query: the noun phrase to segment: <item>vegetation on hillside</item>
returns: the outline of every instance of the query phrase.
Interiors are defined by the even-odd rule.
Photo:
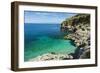
[[[61,23],[61,31],[64,32],[71,32],[69,34],[65,35],[64,34],[64,39],[69,39],[73,40],[75,44],[77,47],[77,48],[74,54],[73,53],[74,58],[90,58],[90,15],[88,14],[78,14],[74,16],[72,16],[72,17],[65,20]],[[80,55],[80,50],[82,52]]]

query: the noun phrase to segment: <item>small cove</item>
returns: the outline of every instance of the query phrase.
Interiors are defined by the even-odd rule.
[[[60,24],[42,24],[30,23],[32,24],[25,23],[24,28],[24,33],[25,31],[24,38],[24,60],[27,61],[32,58],[34,58],[41,55],[48,53],[54,52],[59,53],[68,53],[66,54],[74,53],[74,52],[76,48],[73,44],[72,46],[72,42],[71,40],[67,40],[63,39],[63,37],[65,33],[61,32],[60,29]]]

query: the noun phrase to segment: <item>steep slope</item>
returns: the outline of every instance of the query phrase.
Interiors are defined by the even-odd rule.
[[[74,45],[75,45],[79,48],[77,48],[75,53],[73,54],[74,58],[90,58],[90,15],[88,14],[78,14],[74,16],[68,19],[67,19],[61,23],[61,31],[64,32],[71,32],[69,34],[64,36],[64,39],[70,39],[74,41]]]

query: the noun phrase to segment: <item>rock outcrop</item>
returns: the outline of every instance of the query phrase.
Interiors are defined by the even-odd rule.
[[[29,60],[30,61],[40,61],[53,60],[64,60],[73,59],[73,56],[71,55],[59,53],[51,52],[52,53],[47,53],[37,57]]]
[[[79,47],[77,48],[75,53],[73,54],[74,58],[90,58],[90,54],[89,56],[90,52],[90,15],[88,14],[79,14],[77,15],[72,17],[62,22],[61,27],[61,31],[64,32],[71,32],[69,34],[64,36],[64,39],[70,39],[74,41],[75,46]],[[82,50],[80,49],[84,49],[84,51],[80,54],[78,55],[79,52],[78,51]],[[88,53],[87,51],[88,49]]]

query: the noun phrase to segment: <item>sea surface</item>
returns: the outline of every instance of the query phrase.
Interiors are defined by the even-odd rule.
[[[74,43],[70,40],[67,40],[63,39],[64,35],[68,34],[69,33],[61,32],[60,27],[62,25],[58,24],[48,24],[44,23],[46,24],[29,23],[25,23],[24,26],[24,61],[28,61],[28,60],[44,54],[47,53],[53,52],[58,53],[68,53],[66,54],[73,53],[75,51],[76,47],[71,43]]]

